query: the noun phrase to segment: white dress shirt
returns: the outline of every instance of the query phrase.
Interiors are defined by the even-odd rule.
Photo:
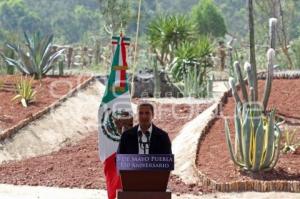
[[[149,154],[150,142],[150,140],[152,132],[152,123],[149,128],[146,130],[148,131],[150,136],[149,136],[148,140],[146,134],[142,130],[139,124],[138,129],[138,140],[139,150],[139,154]],[[139,132],[143,132],[140,134],[143,136],[140,136]]]

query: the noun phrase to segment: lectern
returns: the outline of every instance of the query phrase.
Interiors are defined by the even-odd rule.
[[[160,155],[151,154],[147,155],[133,154],[117,154],[117,167],[120,173],[122,185],[123,189],[118,191],[117,196],[118,199],[171,199],[171,192],[166,191],[168,182],[169,181],[170,171],[174,169],[174,155],[166,155],[158,154]]]

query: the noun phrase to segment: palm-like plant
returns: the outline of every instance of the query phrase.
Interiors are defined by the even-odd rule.
[[[213,65],[212,64],[209,56],[212,52],[212,47],[210,39],[206,36],[200,36],[198,40],[195,42],[185,42],[179,46],[177,50],[175,52],[175,58],[171,64],[170,65],[171,72],[173,79],[177,82],[183,80],[184,75],[186,74],[188,66],[189,67],[194,67],[196,63],[197,66],[198,64],[198,68],[206,72],[206,68]]]
[[[184,42],[183,44],[179,46],[175,53],[175,58],[171,64],[169,65],[173,79],[177,82],[183,80],[183,76],[186,72],[186,67],[192,65],[194,64],[192,63],[198,63],[197,60],[196,54],[197,54],[196,48],[194,46],[191,42]]]
[[[182,42],[189,40],[192,36],[194,32],[194,26],[192,22],[186,16],[182,15],[172,16],[167,15],[165,16],[160,16],[151,21],[148,26],[147,37],[148,35],[148,40],[155,53],[157,54],[157,57],[161,65],[164,66],[169,62],[173,61],[175,51]]]
[[[206,91],[207,83],[208,67],[212,66],[212,61],[211,63],[210,55],[212,51],[212,46],[210,40],[207,36],[201,36],[197,41],[193,42],[185,42],[179,46],[175,53],[175,58],[173,62],[169,65],[171,72],[172,77],[175,82],[183,83],[183,87],[182,92],[184,96],[205,97],[207,93]]]
[[[26,42],[25,44],[26,48],[22,48],[20,45],[10,44],[6,45],[15,52],[17,56],[17,59],[13,59],[6,56],[2,54],[2,56],[7,64],[15,67],[23,74],[31,75],[37,79],[41,79],[43,75],[45,75],[53,66],[53,65],[58,59],[63,52],[64,48],[56,52],[52,50],[53,35],[41,36],[40,32],[36,32],[31,38],[25,32],[24,34]]]

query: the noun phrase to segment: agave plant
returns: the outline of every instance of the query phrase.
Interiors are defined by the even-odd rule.
[[[239,63],[235,62],[234,66],[243,98],[241,99],[238,93],[235,83],[234,78],[230,78],[229,82],[236,104],[234,119],[235,129],[235,146],[232,145],[230,137],[230,131],[227,119],[225,119],[225,127],[226,141],[229,149],[230,155],[234,163],[243,169],[256,172],[259,171],[270,170],[276,165],[280,151],[280,137],[281,135],[280,130],[275,123],[275,115],[274,110],[270,112],[267,111],[267,106],[271,90],[273,74],[273,70],[275,63],[275,50],[271,48],[267,51],[268,63],[268,69],[262,103],[257,103],[257,90],[254,90],[257,77],[257,75],[251,67],[249,63],[245,62],[245,68],[247,72],[247,77],[249,88],[247,91],[245,80],[244,81]],[[274,20],[272,20],[271,26],[275,25]],[[272,34],[270,38],[275,39],[275,38]],[[276,31],[270,31],[273,35]],[[274,26],[269,28],[274,30]]]
[[[229,148],[231,158],[235,164],[246,170],[253,171],[269,170],[273,168],[276,164],[278,160],[280,151],[280,130],[276,127],[275,122],[274,110],[266,115],[263,114],[262,110],[256,109],[251,108],[246,106],[237,105],[236,107],[234,120],[235,126],[235,146],[233,147],[230,137],[230,131],[227,119],[225,122],[226,141]]]
[[[12,101],[19,100],[20,100],[21,104],[25,107],[27,107],[29,103],[33,101],[36,95],[36,91],[34,91],[33,87],[32,89],[32,85],[33,79],[30,79],[21,77],[20,81],[16,84],[17,92],[18,93],[14,98],[13,96]]]
[[[32,75],[36,79],[41,79],[43,75],[44,75],[53,67],[55,63],[64,51],[63,49],[59,50],[56,52],[52,50],[53,35],[42,36],[39,31],[32,36],[33,37],[29,37],[25,31],[24,35],[26,43],[24,48],[19,45],[11,44],[7,44],[8,47],[14,51],[17,56],[17,59],[13,59],[6,56],[2,54],[2,56],[7,64],[15,67],[23,74]]]
[[[6,57],[13,59],[15,58],[15,53],[12,49],[8,48],[5,44],[3,51],[3,53],[5,56]],[[11,75],[14,74],[14,66],[10,65],[11,64],[6,63],[6,70],[7,74]]]

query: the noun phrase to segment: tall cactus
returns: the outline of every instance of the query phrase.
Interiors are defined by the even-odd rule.
[[[59,72],[59,76],[64,76],[64,61],[62,60],[60,60],[58,66]]]
[[[277,19],[275,18],[270,18],[269,23],[269,32],[270,48],[271,48],[275,49],[276,43],[276,31]]]
[[[247,72],[247,76],[250,93],[250,96],[248,95],[245,82],[243,78],[242,79],[242,74],[240,66],[241,65],[237,62],[234,63],[237,75],[237,78],[239,82],[242,92],[243,98],[245,103],[249,102],[254,103],[256,102],[255,98],[254,83],[254,77],[256,74],[251,70],[251,66],[250,63],[246,62],[244,68]],[[265,88],[263,98],[263,111],[266,111],[267,105],[269,98],[271,90],[273,75],[273,70],[275,63],[275,50],[271,48],[270,48],[267,53],[268,67],[267,71],[267,75],[265,84]],[[235,86],[234,78],[230,78],[229,83],[232,90],[233,95],[235,99],[236,103],[242,103],[242,102],[237,93],[237,90]]]
[[[256,66],[256,61],[255,44],[255,38],[254,21],[254,13],[253,4],[253,0],[248,0],[249,26],[249,38],[250,50],[249,48],[250,56],[250,61],[252,68],[252,69],[254,73],[255,74],[257,73]],[[257,81],[257,76],[255,75],[254,78],[254,87],[253,85],[254,91],[254,97],[256,101],[258,99],[258,95],[257,86],[258,88]]]
[[[240,65],[237,61],[233,64],[236,71],[237,78],[242,92],[243,99],[240,98],[235,84],[234,78],[230,78],[229,81],[233,96],[236,102],[234,121],[235,125],[235,149],[233,149],[230,138],[230,131],[228,121],[225,119],[225,129],[226,141],[229,148],[230,155],[234,163],[246,170],[254,171],[268,170],[273,168],[276,164],[279,156],[280,140],[280,131],[275,125],[275,115],[274,110],[267,114],[267,106],[271,91],[273,74],[273,70],[275,62],[275,45],[276,19],[272,18],[270,21],[270,44],[272,48],[269,49],[267,53],[268,66],[267,71],[267,79],[266,77],[264,92],[262,100],[262,107],[257,102],[257,97],[258,90],[256,90],[255,81],[257,79],[257,75],[248,62],[246,62],[244,68],[247,73],[247,78],[249,89],[249,95],[242,74]]]
[[[265,84],[265,88],[263,98],[263,108],[264,112],[266,111],[269,98],[271,91],[273,75],[273,70],[275,63],[275,52],[271,47],[268,51],[267,55],[268,61],[268,70],[266,79]]]

